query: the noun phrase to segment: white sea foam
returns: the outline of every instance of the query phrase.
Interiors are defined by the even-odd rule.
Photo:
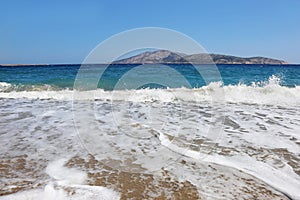
[[[61,184],[84,184],[87,178],[87,175],[83,172],[75,169],[71,169],[64,167],[64,165],[67,161],[69,159],[60,159],[58,160],[53,162],[48,165],[46,169],[46,173],[51,177],[57,181],[60,181]]]
[[[221,82],[213,82],[206,86],[192,89],[185,88],[165,89],[150,89],[128,90],[123,90],[107,91],[100,89],[92,91],[74,91],[70,90],[52,91],[22,91],[0,92],[0,98],[18,98],[41,99],[74,100],[94,99],[121,100],[137,102],[147,102],[159,101],[163,102],[184,101],[194,101],[198,102],[205,101],[221,101],[235,103],[265,104],[274,105],[296,105],[300,103],[300,86],[296,86],[292,88],[279,85],[280,79],[274,76],[271,76],[268,82],[263,82],[254,83],[250,86],[243,84],[223,86]],[[3,83],[2,88],[9,87],[9,85]]]
[[[241,170],[258,178],[264,181],[278,190],[288,195],[294,199],[300,199],[299,191],[300,185],[300,177],[296,174],[288,167],[282,170],[277,170],[271,166],[263,162],[260,162],[246,155],[237,155],[228,157],[220,155],[215,154],[207,155],[203,155],[202,153],[185,148],[179,147],[175,145],[163,134],[161,133],[159,138],[162,144],[163,145],[169,148],[173,151],[198,160],[199,158],[206,162],[214,163],[235,168]]]
[[[46,170],[47,174],[54,179],[48,183],[43,190],[39,189],[22,192],[6,196],[0,197],[1,200],[64,200],[81,200],[85,199],[87,200],[91,199],[108,200],[115,200],[120,199],[120,194],[110,189],[104,187],[84,185],[87,178],[87,176],[85,173],[78,170],[68,168],[63,166],[68,159],[60,159],[49,164]]]
[[[0,92],[5,91],[11,87],[12,85],[10,83],[4,82],[0,82]]]

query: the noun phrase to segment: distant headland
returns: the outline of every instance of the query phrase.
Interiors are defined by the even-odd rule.
[[[158,50],[151,52],[146,52],[127,58],[115,61],[114,64],[153,64],[157,63],[170,64],[183,64],[187,63],[198,64],[213,64],[211,63],[220,64],[289,64],[286,61],[269,58],[263,57],[251,57],[245,58],[227,55],[213,54],[209,54],[205,53],[197,54],[186,55],[186,54],[172,52],[167,50]]]

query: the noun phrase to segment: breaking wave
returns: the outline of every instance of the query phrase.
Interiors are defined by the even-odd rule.
[[[183,101],[221,101],[233,103],[267,104],[286,104],[291,105],[300,104],[300,86],[288,87],[280,85],[280,78],[273,75],[265,82],[254,82],[250,85],[240,83],[236,85],[223,85],[222,82],[212,82],[205,86],[191,89],[182,87],[183,88],[150,89],[150,88],[134,90],[118,90],[108,91],[100,89],[89,91],[77,91],[69,89],[59,89],[49,85],[33,86],[18,86],[4,82],[0,82],[0,98],[18,98],[43,99],[72,100],[75,95],[75,99],[81,100],[93,98],[99,100],[119,100],[143,102],[162,101],[162,102]]]

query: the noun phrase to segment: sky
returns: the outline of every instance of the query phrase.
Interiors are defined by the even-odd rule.
[[[185,1],[167,0],[126,0],[85,0],[54,0],[50,1],[42,0],[0,0],[0,63],[22,63],[26,64],[35,63],[81,63],[91,50],[101,42],[113,35],[129,29],[145,27],[159,27],[172,29],[183,33],[194,39],[209,52],[246,57],[255,56],[262,56],[285,60],[291,63],[300,63],[300,0],[189,0]]]

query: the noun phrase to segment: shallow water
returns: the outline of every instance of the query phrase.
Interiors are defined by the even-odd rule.
[[[251,179],[255,184],[262,183],[263,187],[276,193],[268,184],[277,190],[294,198],[298,199],[300,178],[299,173],[300,132],[299,104],[292,107],[260,104],[231,103],[221,104],[216,103],[212,106],[210,102],[204,101],[148,101],[109,100],[105,98],[92,101],[82,100],[74,101],[49,99],[23,98],[5,98],[1,99],[0,135],[1,139],[1,155],[2,167],[6,165],[10,169],[6,174],[4,170],[1,182],[2,194],[13,192],[14,186],[20,189],[37,188],[46,186],[58,180],[45,172],[46,166],[63,158],[68,160],[76,156],[85,159],[91,154],[104,165],[111,169],[131,173],[151,174],[159,176],[162,169],[167,170],[172,178],[181,181],[188,181],[194,185],[202,198],[231,198],[235,195],[246,199],[247,195],[242,190],[246,183],[240,180],[236,180],[233,176],[238,173]],[[217,172],[210,172],[207,164],[219,164]],[[218,174],[222,177],[210,181],[212,174]],[[86,109],[92,105],[93,115],[89,115]],[[82,167],[82,171],[90,172],[89,167]],[[222,185],[227,185],[226,190],[222,189]],[[217,194],[213,191],[219,187]],[[226,180],[222,176],[230,177]]]

